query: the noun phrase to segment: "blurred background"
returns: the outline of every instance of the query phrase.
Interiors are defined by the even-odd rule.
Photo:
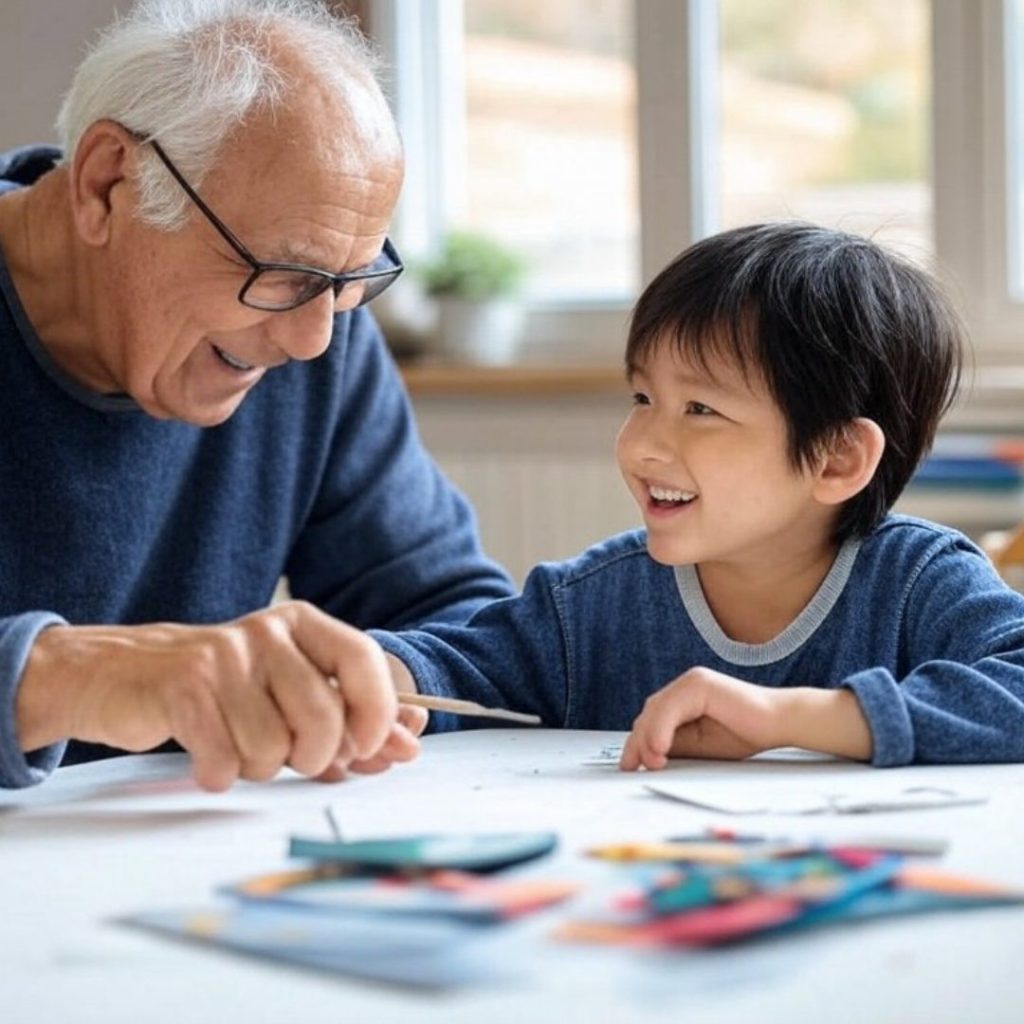
[[[411,270],[376,308],[402,367],[428,446],[477,504],[487,545],[520,577],[536,560],[566,557],[599,537],[639,521],[615,474],[610,445],[629,403],[618,365],[630,308],[644,282],[686,245],[716,230],[754,221],[796,217],[871,235],[937,273],[971,325],[976,367],[935,451],[900,507],[957,525],[978,537],[1024,520],[1024,276],[1021,269],[1021,0],[364,0],[334,4],[357,19],[386,59],[385,82],[408,152],[408,176],[393,235]],[[0,10],[0,149],[50,139],[60,96],[94,32],[127,4],[108,0],[4,0]],[[520,268],[440,290],[429,273],[454,230],[472,236],[480,265],[498,249]],[[516,308],[514,344],[495,346],[498,319],[468,321],[470,336],[456,343],[438,310],[481,286]]]
[[[702,140],[712,172],[699,198],[709,229],[778,217],[799,217],[875,234],[927,260],[933,251],[930,155],[931,89],[931,21],[928,0],[724,0],[704,5],[713,18],[711,50],[701,55],[703,84],[714,91],[714,108],[705,112],[706,137]],[[629,299],[641,283],[637,65],[636,4],[617,0],[465,0],[462,30],[462,196],[452,197],[454,219],[512,241],[530,259],[529,294],[537,300]],[[685,132],[685,110],[681,102],[670,131]]]

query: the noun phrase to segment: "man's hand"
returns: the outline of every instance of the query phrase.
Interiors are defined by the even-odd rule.
[[[377,773],[387,769],[394,763],[413,759],[418,754],[419,748],[418,738],[425,728],[428,721],[428,713],[424,708],[401,704],[398,709],[398,717],[382,749],[371,758],[354,761],[347,766],[340,762],[335,762],[319,777],[325,781],[334,781],[345,777],[348,770],[366,774]],[[397,693],[416,693],[417,689],[414,678],[402,661],[388,652],[384,652],[393,688]]]
[[[699,667],[691,669],[648,698],[627,739],[620,761],[621,770],[662,769],[670,757],[740,759],[774,747],[793,745],[859,760],[870,760],[872,744],[870,731],[856,696],[848,690],[831,690],[803,687],[777,689],[749,683],[709,669]]]
[[[418,738],[426,726],[429,713],[421,707],[399,706],[398,716],[384,745],[377,753],[368,759],[356,760],[347,765],[337,761],[318,777],[323,781],[337,781],[346,777],[349,771],[365,774],[374,774],[387,770],[395,763],[410,761],[418,755],[420,747]]]
[[[304,602],[286,602],[218,626],[189,626],[162,624],[125,627],[51,627],[38,636],[19,685],[16,716],[22,749],[30,750],[70,737],[141,752],[172,738],[193,756],[193,775],[203,788],[222,791],[239,778],[266,781],[287,764],[305,776],[340,778],[347,767],[375,770],[415,756],[423,723],[419,716],[398,718],[396,698],[383,652],[371,638]]]

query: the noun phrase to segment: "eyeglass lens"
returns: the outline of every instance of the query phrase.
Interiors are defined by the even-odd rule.
[[[255,275],[245,290],[243,300],[248,305],[268,310],[284,310],[296,307],[312,300],[329,288],[333,288],[336,300],[357,292],[359,300],[352,303],[352,307],[365,304],[385,290],[400,275],[400,268],[393,267],[383,256],[369,268],[373,276],[357,277],[348,280],[336,281],[328,276],[295,270],[279,269],[266,269]],[[375,272],[381,263],[380,272]]]

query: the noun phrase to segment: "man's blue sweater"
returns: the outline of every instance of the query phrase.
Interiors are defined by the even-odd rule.
[[[73,742],[22,755],[15,735],[14,704],[19,678],[35,636],[49,624],[209,623],[225,621],[267,605],[279,578],[286,574],[292,593],[359,627],[403,628],[430,620],[461,621],[489,600],[511,593],[507,576],[481,553],[472,510],[427,456],[417,436],[404,389],[371,315],[364,309],[336,317],[330,349],[313,363],[293,362],[268,373],[227,422],[210,430],[149,417],[128,396],[94,394],[74,382],[50,358],[24,313],[3,258],[0,238],[0,658],[0,787],[38,782],[58,764],[111,753],[108,748]],[[0,156],[0,191],[29,183],[51,167],[57,151],[39,147]]]

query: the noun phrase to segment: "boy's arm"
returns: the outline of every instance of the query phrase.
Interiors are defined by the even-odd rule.
[[[907,672],[898,677],[881,668],[870,669],[843,680],[840,684],[855,694],[873,733],[873,764],[883,766],[922,763],[1024,762],[1024,596],[1005,586],[984,554],[964,540],[957,540],[935,555],[920,572],[907,596],[901,627],[901,649],[906,652]]]
[[[931,558],[914,580],[898,620],[889,625],[900,633],[900,649],[910,669],[899,678],[883,666],[867,669],[842,680],[823,682],[822,687],[769,688],[701,668],[691,670],[648,699],[624,749],[622,768],[663,767],[667,756],[741,758],[772,747],[793,745],[885,766],[919,763],[1024,762],[1024,597],[1007,588],[978,549],[957,540]]]
[[[871,760],[872,740],[870,729],[856,697],[849,690],[825,690],[806,687],[775,689],[751,683],[705,668],[693,668],[647,699],[624,746],[620,766],[626,770],[663,768],[669,757],[737,759],[779,746],[795,746],[857,760]]]
[[[559,566],[543,565],[531,571],[521,595],[493,602],[476,613],[465,625],[440,623],[402,632],[370,631],[387,653],[393,683],[399,692],[416,692],[445,697],[454,697],[539,715],[546,726],[565,725],[569,671],[563,629],[556,602]],[[457,721],[451,714],[432,713],[430,730],[441,731],[457,728]]]

